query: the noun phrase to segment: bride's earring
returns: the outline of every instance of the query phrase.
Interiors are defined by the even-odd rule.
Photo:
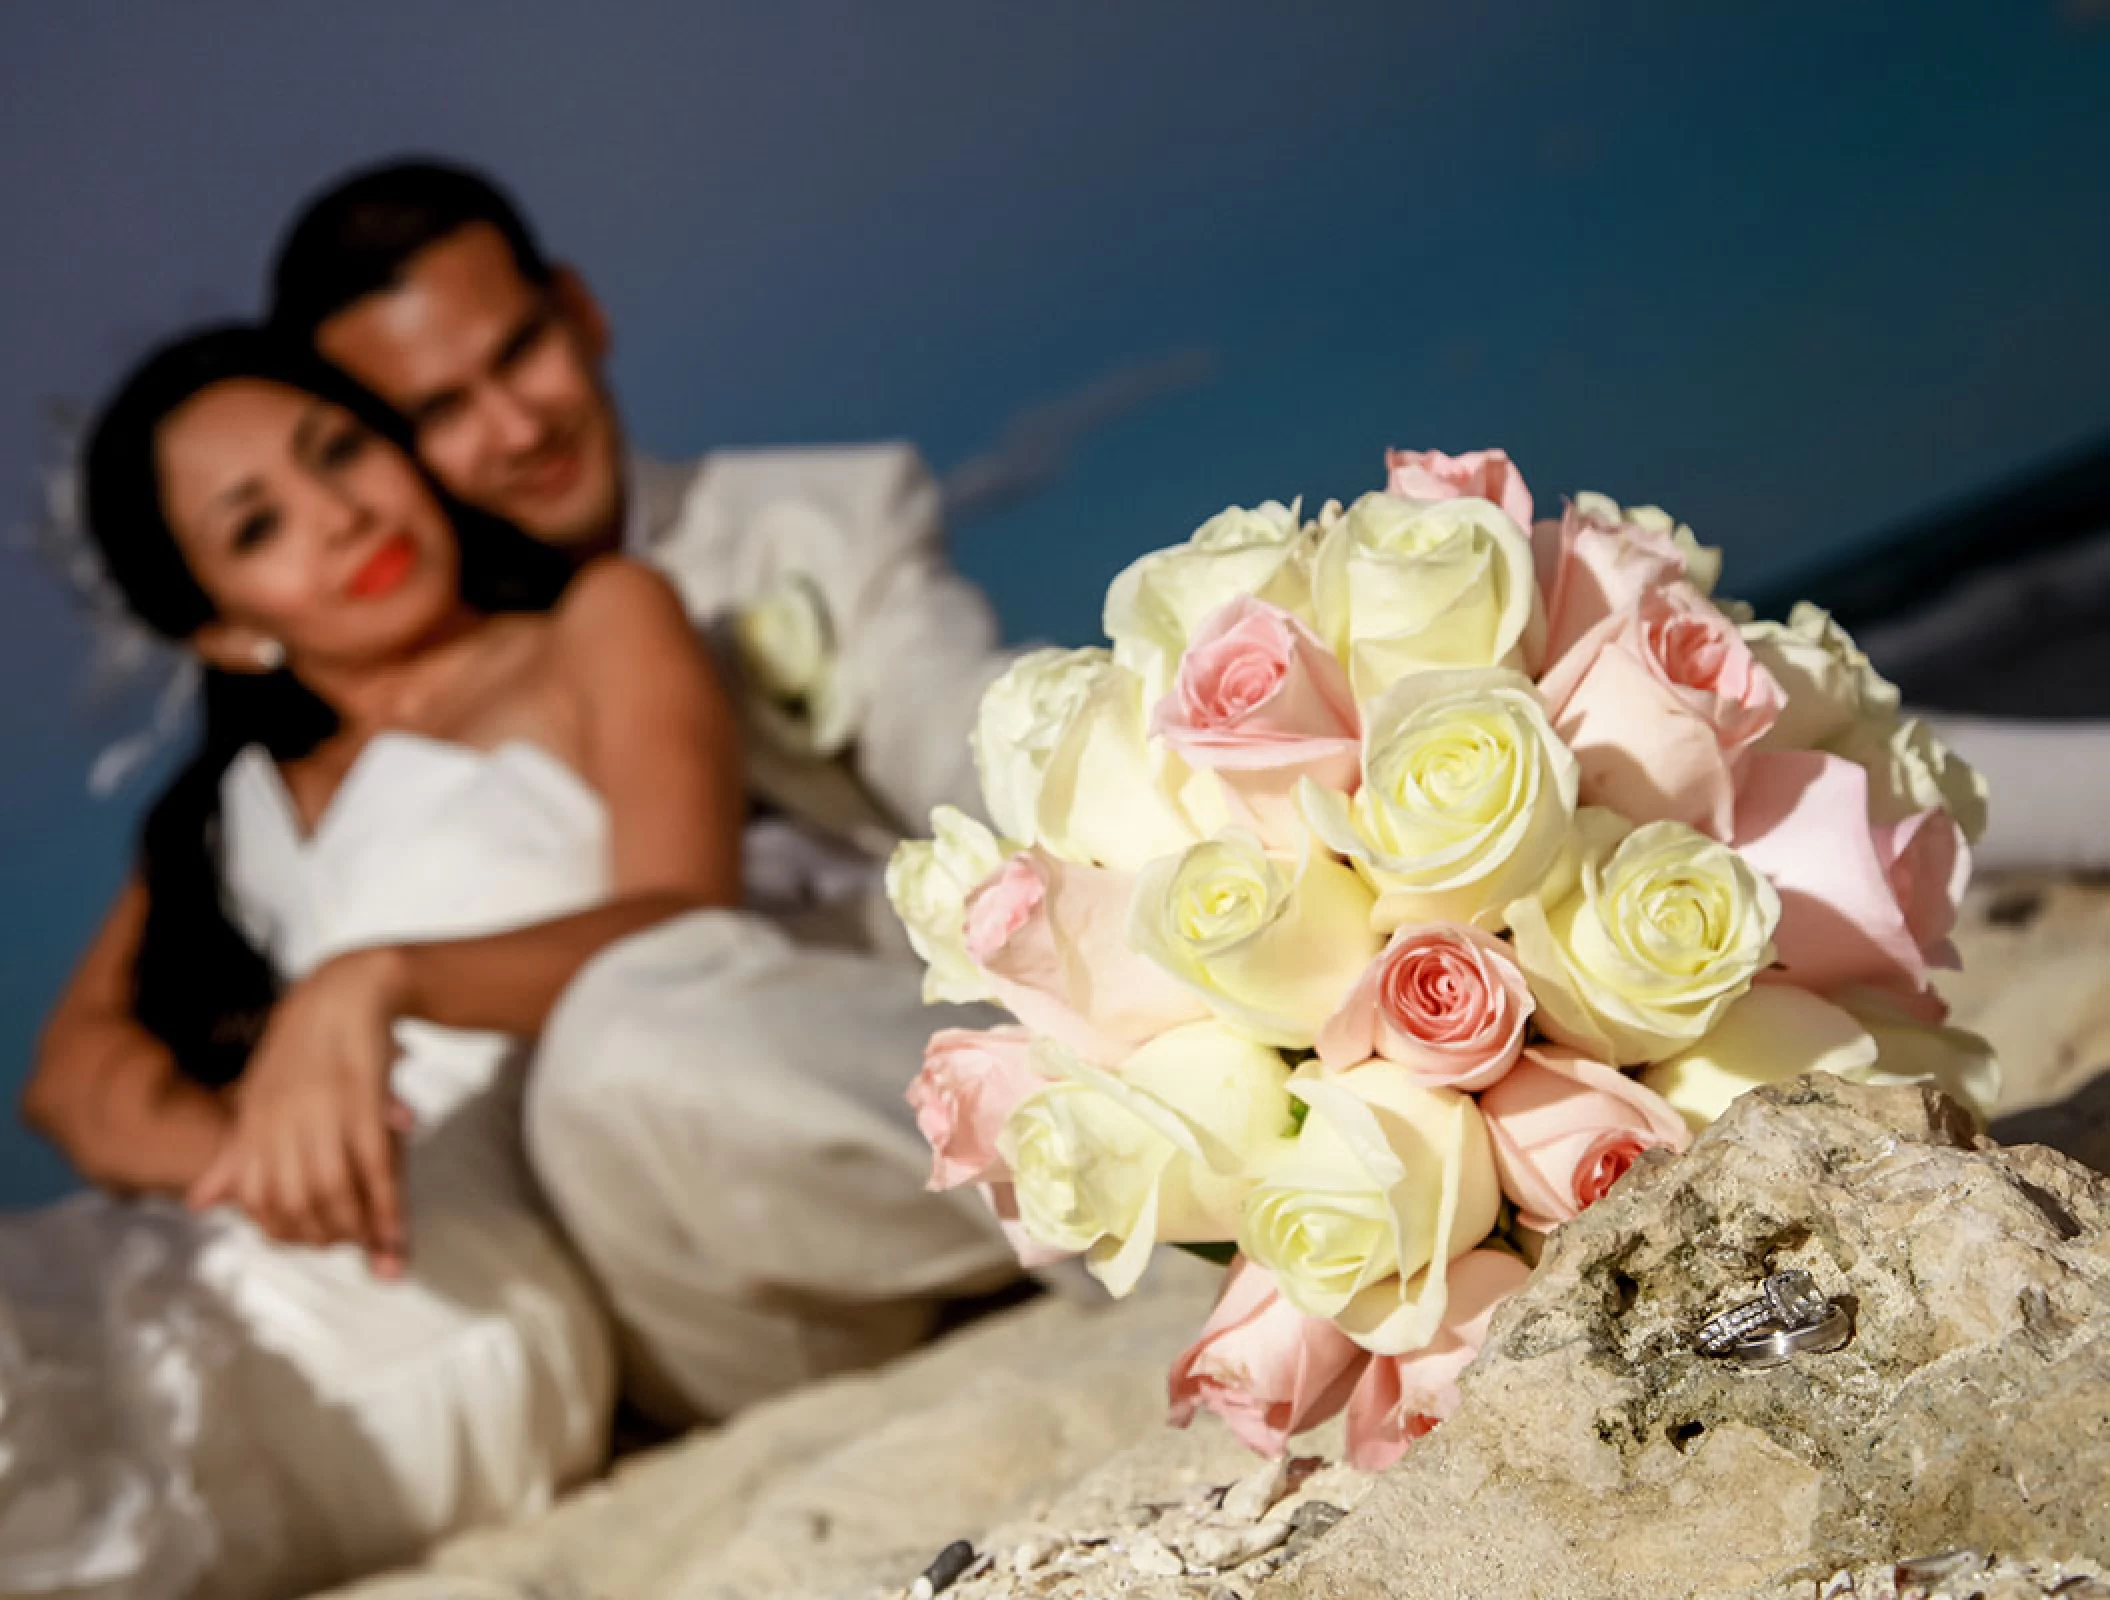
[[[276,640],[267,638],[258,642],[254,650],[254,658],[258,667],[265,672],[277,671],[284,666],[286,658],[284,646]]]

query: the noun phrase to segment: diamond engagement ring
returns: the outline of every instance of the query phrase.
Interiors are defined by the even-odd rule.
[[[1768,1276],[1757,1297],[1707,1321],[1693,1337],[1694,1348],[1702,1355],[1730,1359],[1755,1371],[1780,1364],[1799,1352],[1821,1353],[1842,1348],[1853,1330],[1849,1312],[1821,1292],[1809,1272],[1792,1269]]]

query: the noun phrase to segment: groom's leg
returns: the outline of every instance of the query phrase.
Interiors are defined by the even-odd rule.
[[[946,1297],[987,1291],[1018,1273],[1010,1251],[977,1195],[927,1192],[930,1158],[903,1097],[932,1029],[983,1018],[921,1005],[918,969],[905,962],[793,945],[772,923],[743,912],[698,912],[606,950],[579,976],[551,1019],[527,1085],[529,1150],[547,1192],[616,1310],[640,1403],[669,1420],[721,1414],[823,1373],[884,1360],[921,1340]]]

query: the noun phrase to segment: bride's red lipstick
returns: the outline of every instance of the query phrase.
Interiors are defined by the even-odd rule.
[[[355,598],[377,598],[395,590],[409,574],[417,562],[416,546],[407,535],[396,533],[385,538],[353,575],[346,591]]]

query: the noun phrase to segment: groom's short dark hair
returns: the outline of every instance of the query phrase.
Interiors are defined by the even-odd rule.
[[[359,299],[397,284],[408,261],[422,250],[470,225],[489,224],[503,237],[523,278],[538,285],[551,281],[552,267],[518,207],[493,181],[472,169],[431,159],[396,160],[354,172],[332,184],[304,206],[280,242],[271,272],[271,320],[276,327],[309,342],[321,324]]]

